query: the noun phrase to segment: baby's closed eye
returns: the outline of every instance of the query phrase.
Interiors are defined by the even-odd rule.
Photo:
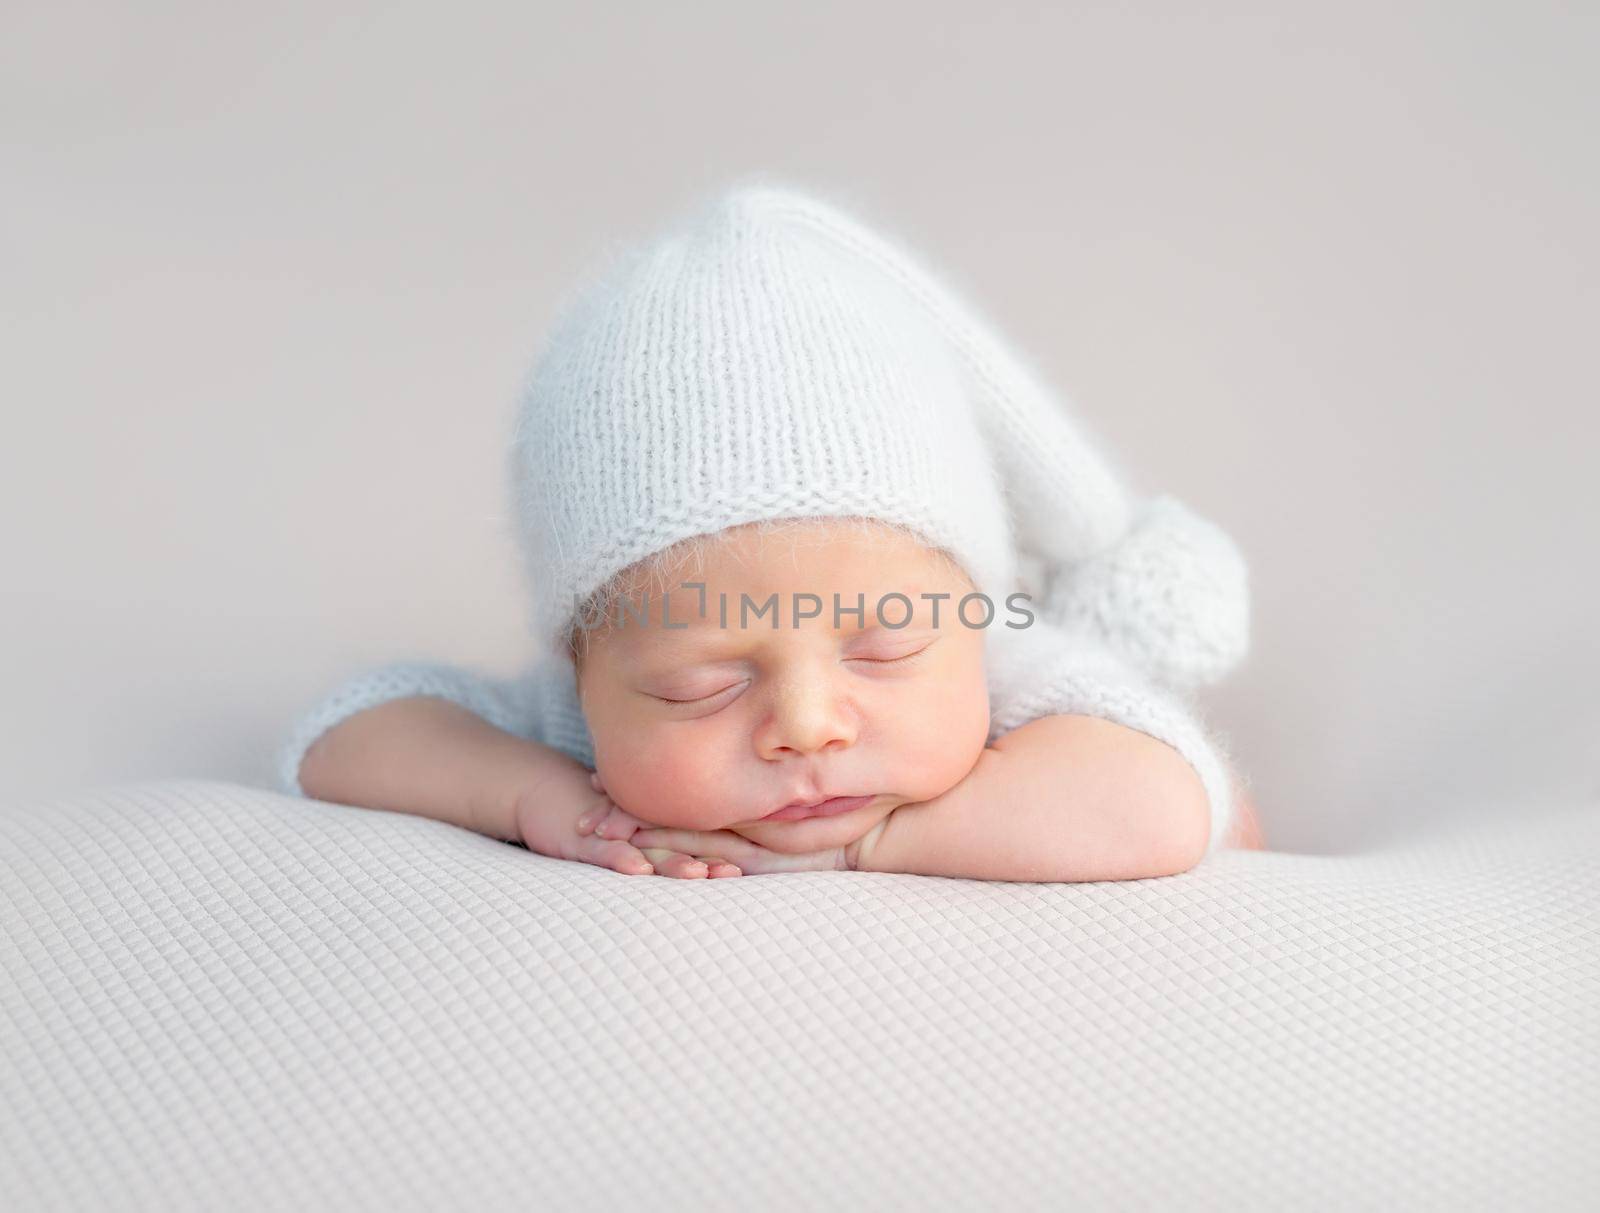
[[[672,688],[669,693],[646,692],[652,698],[670,705],[703,705],[743,689],[751,682],[748,677],[729,683],[725,682],[713,689],[686,688],[682,689]],[[883,646],[875,650],[847,655],[843,660],[862,663],[868,666],[909,666],[924,657],[937,641],[937,637],[934,641],[919,642],[919,647],[907,651],[903,645],[898,648]]]
[[[910,652],[897,656],[853,656],[847,659],[883,665],[909,663],[923,656],[933,645],[929,644]]]

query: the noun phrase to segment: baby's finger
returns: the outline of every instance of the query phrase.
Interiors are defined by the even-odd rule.
[[[582,861],[630,875],[650,875],[656,870],[650,860],[637,848],[622,840],[602,840],[591,837],[584,838],[579,849],[579,857]]]
[[[595,836],[626,840],[641,823],[623,810],[608,801],[585,812],[576,822],[577,831],[581,834],[593,833]]]
[[[698,856],[708,867],[708,878],[714,879],[719,878],[734,877],[742,875],[742,871],[737,865],[714,856],[702,856]]]
[[[646,824],[630,813],[611,803],[607,812],[597,820],[593,831],[596,836],[614,839],[629,839],[638,829],[645,828]]]
[[[602,821],[609,815],[611,808],[610,804],[602,804],[586,811],[576,820],[575,825],[576,832],[581,835],[590,834],[598,823]]]
[[[706,878],[709,870],[707,864],[691,855],[666,849],[647,849],[642,851],[646,859],[653,864],[657,873],[666,876],[688,879],[699,879]]]
[[[634,845],[644,848],[651,847],[666,848],[691,854],[705,854],[714,855],[738,863],[751,846],[747,841],[729,831],[700,831],[650,826],[643,826],[630,837]]]

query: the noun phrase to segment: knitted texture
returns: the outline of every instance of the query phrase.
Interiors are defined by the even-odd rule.
[[[907,525],[957,557],[978,587],[999,602],[1010,589],[1014,567],[1003,498],[957,362],[935,332],[872,264],[795,219],[805,202],[777,191],[734,190],[657,241],[624,253],[558,321],[525,391],[510,454],[516,519],[533,598],[533,628],[544,653],[559,649],[578,605],[619,570],[682,539],[751,521],[789,517],[861,515]]]
[[[1141,504],[1126,536],[1118,543],[1080,565],[1058,570],[1039,608],[1044,616],[1104,640],[1108,646],[1158,683],[1175,689],[1192,690],[1220,679],[1239,662],[1249,648],[1248,568],[1240,550],[1226,533],[1171,496],[1163,495]]]
[[[956,291],[907,248],[836,207],[796,189],[755,181],[728,188],[642,244],[619,251],[560,314],[524,388],[509,454],[516,534],[533,594],[533,631],[545,653],[560,647],[576,607],[616,572],[678,540],[759,519],[859,514],[905,524],[956,555],[979,588],[999,601],[1013,589],[1018,565],[1037,564],[1054,587],[1058,609],[1161,683],[1188,688],[1217,680],[1244,658],[1248,641],[1248,589],[1243,558],[1228,536],[1168,496],[1141,507],[1118,470],[1027,361]]]

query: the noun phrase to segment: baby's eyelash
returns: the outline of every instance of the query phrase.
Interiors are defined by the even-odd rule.
[[[848,660],[860,660],[875,664],[894,664],[907,663],[926,654],[931,644],[919,650],[896,658],[852,658]]]
[[[740,682],[721,689],[708,695],[687,699],[676,699],[654,695],[650,697],[672,706],[684,706],[706,702],[744,685]],[[872,664],[908,664],[925,655],[932,646],[931,642],[920,650],[894,658],[868,658],[862,657],[848,658],[845,660],[862,661]]]
[[[744,684],[732,684],[708,695],[687,699],[674,699],[661,696],[650,696],[664,703],[675,706],[682,706],[700,703],[708,701],[737,688]]]

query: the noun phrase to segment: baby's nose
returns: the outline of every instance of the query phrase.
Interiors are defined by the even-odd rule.
[[[772,711],[762,727],[758,742],[765,755],[770,757],[789,752],[806,755],[846,748],[854,742],[858,732],[854,710],[845,698],[837,694],[826,682],[820,680],[806,685],[788,685],[776,695]]]

